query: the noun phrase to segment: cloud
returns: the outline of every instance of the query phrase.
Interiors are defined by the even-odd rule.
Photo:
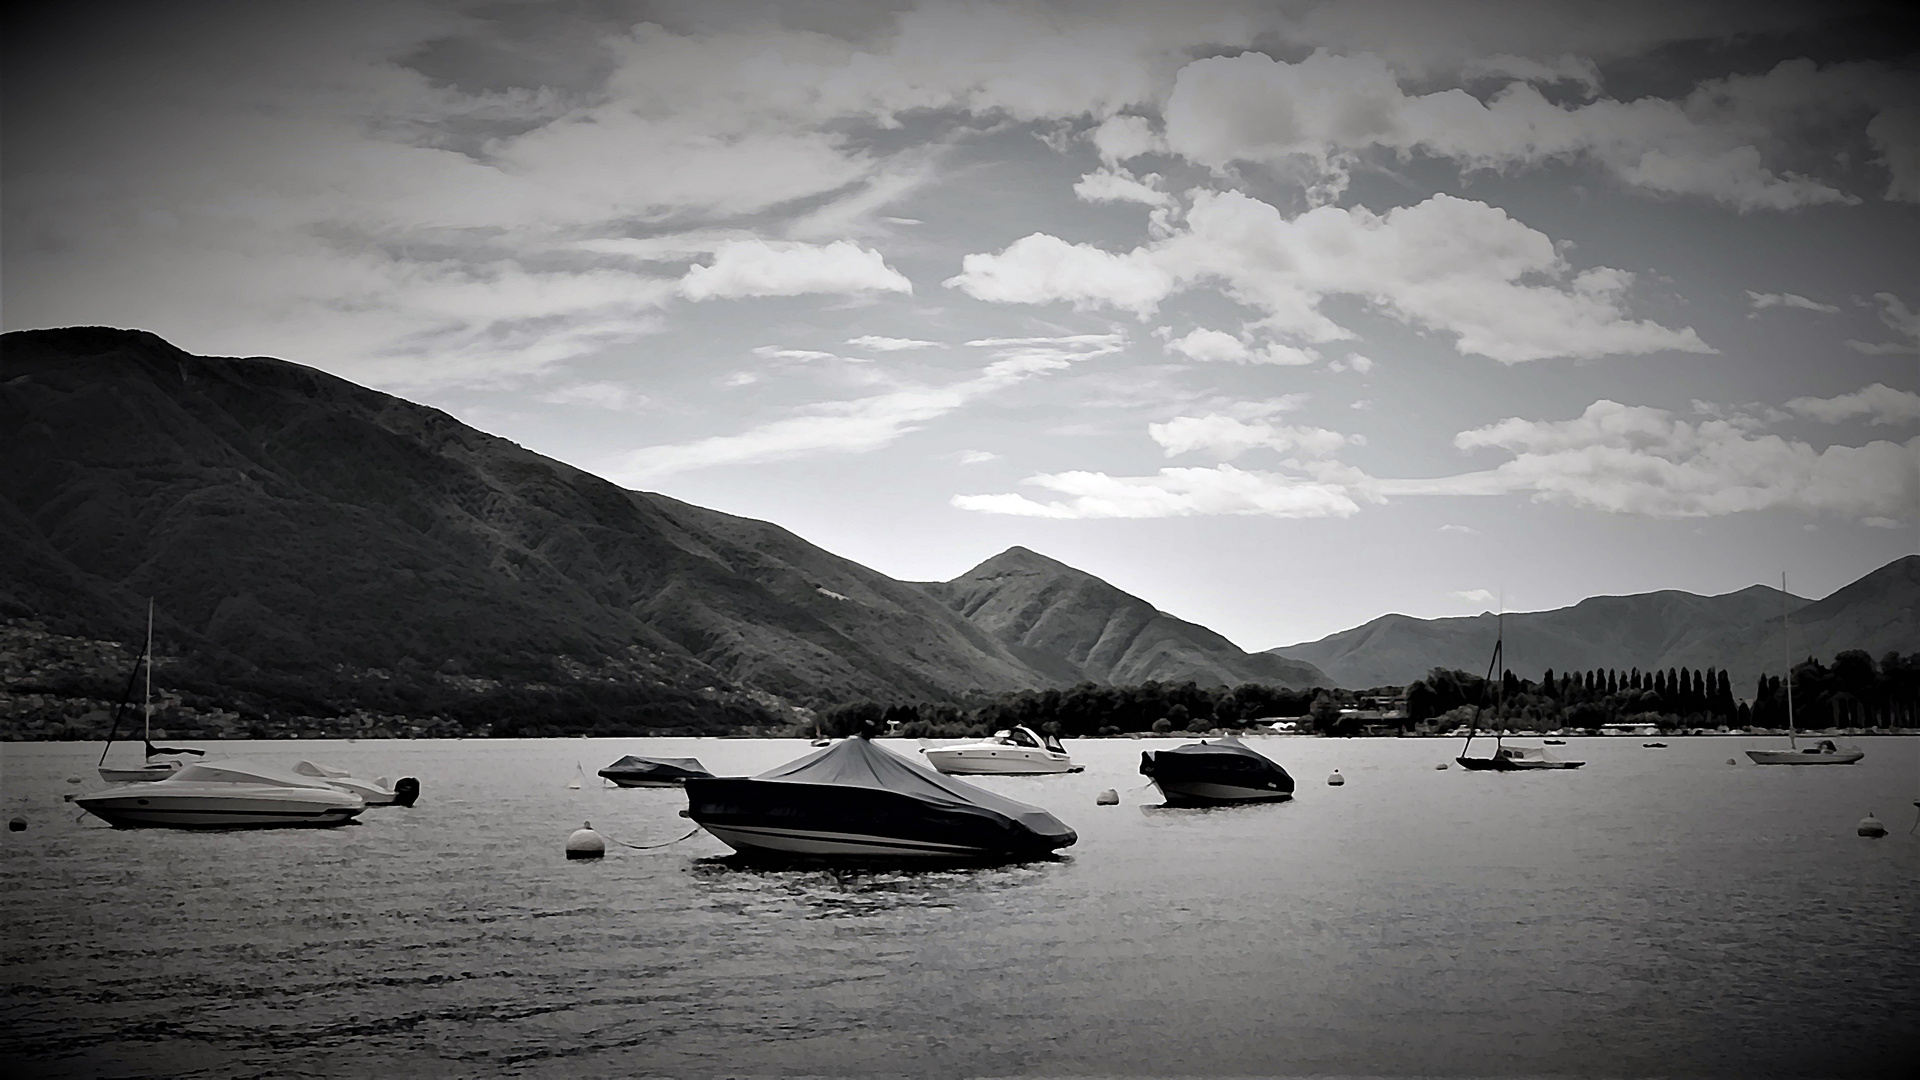
[[[1165,143],[1153,130],[1151,122],[1145,117],[1129,115],[1115,115],[1107,118],[1090,133],[1102,161],[1110,166],[1145,154],[1165,151]]]
[[[1835,423],[1863,416],[1872,424],[1887,425],[1920,421],[1920,393],[1893,389],[1883,384],[1875,383],[1856,392],[1825,399],[1808,397],[1795,398],[1786,402],[1786,409],[1820,421]]]
[[[1168,149],[1218,171],[1240,161],[1309,169],[1331,193],[1341,190],[1359,153],[1372,148],[1445,157],[1465,169],[1500,171],[1576,159],[1596,164],[1630,187],[1661,194],[1702,196],[1751,212],[1859,200],[1825,182],[1767,166],[1789,131],[1834,124],[1836,117],[1874,115],[1870,127],[1901,192],[1912,170],[1913,122],[1903,113],[1887,111],[1913,95],[1911,78],[1875,64],[1846,64],[1819,68],[1804,59],[1783,63],[1765,75],[1709,80],[1680,101],[1648,96],[1628,102],[1606,99],[1566,106],[1554,103],[1528,82],[1513,82],[1484,101],[1458,88],[1414,96],[1402,92],[1395,69],[1367,51],[1343,55],[1321,50],[1293,64],[1256,52],[1200,59],[1182,68],[1164,108]],[[1482,75],[1501,67],[1530,78],[1572,76],[1593,88],[1592,67],[1570,56],[1552,65],[1522,58],[1489,59],[1466,65],[1467,75]]]
[[[862,349],[885,352],[909,350],[939,347],[941,343],[914,339],[868,335],[848,339],[846,343]]]
[[[1492,496],[1524,494],[1541,501],[1606,512],[1661,518],[1703,517],[1775,509],[1858,518],[1913,519],[1920,504],[1920,438],[1817,449],[1807,443],[1752,431],[1752,424],[1723,420],[1689,423],[1663,410],[1600,400],[1571,421],[1535,421],[1513,418],[1456,435],[1460,450],[1503,450],[1510,459],[1491,469],[1430,478],[1386,479],[1309,451],[1338,449],[1330,438],[1317,448],[1308,441],[1211,416],[1152,426],[1149,433],[1171,451],[1206,448],[1231,456],[1256,446],[1282,444],[1298,456],[1281,460],[1276,471],[1243,471],[1224,464],[1211,469],[1167,469],[1153,476],[1114,477],[1092,472],[1042,474],[1026,481],[1069,496],[1042,504],[1019,494],[957,496],[953,505],[984,512],[1053,517],[1152,517],[1203,514],[1268,514],[1278,516],[1347,516],[1362,505],[1418,496]]]
[[[1373,360],[1361,354],[1353,354],[1347,357],[1329,363],[1328,369],[1336,373],[1351,370],[1364,375],[1370,373],[1375,365]]]
[[[1109,306],[1147,316],[1174,291],[1205,283],[1217,283],[1229,298],[1264,311],[1263,329],[1312,343],[1353,336],[1321,312],[1320,303],[1330,295],[1356,296],[1406,323],[1454,334],[1456,350],[1510,363],[1557,357],[1581,358],[1666,351],[1713,352],[1691,328],[1674,329],[1630,317],[1625,307],[1632,274],[1603,266],[1574,272],[1548,238],[1487,204],[1443,195],[1380,215],[1366,209],[1323,206],[1286,220],[1276,208],[1239,193],[1198,192],[1181,231],[1121,255],[1036,232],[998,253],[967,255],[961,274],[945,282],[981,300],[1026,303],[1070,302],[1076,309]],[[1274,350],[1267,362],[1283,362]]]
[[[1462,449],[1499,449],[1513,457],[1491,471],[1425,481],[1380,481],[1381,494],[1488,494],[1525,491],[1540,500],[1611,512],[1669,518],[1711,516],[1778,508],[1853,517],[1910,517],[1920,502],[1920,437],[1905,444],[1877,440],[1860,447],[1833,445],[1818,451],[1807,443],[1749,431],[1744,425],[1715,419],[1691,425],[1662,410],[1600,400],[1574,420],[1541,422],[1513,419],[1458,434],[1454,442]]]
[[[587,405],[615,411],[635,411],[651,404],[651,400],[628,384],[606,381],[571,384],[554,388],[539,395],[537,399],[545,403],[565,405]]]
[[[1480,535],[1479,531],[1469,526],[1457,524],[1445,524],[1439,527],[1439,532],[1466,535]]]
[[[1475,604],[1491,604],[1497,599],[1491,591],[1484,589],[1474,589],[1470,590],[1452,591],[1446,595]]]
[[[835,353],[816,350],[795,349],[769,345],[755,347],[750,351],[754,356],[766,360],[804,363],[808,362],[840,359]]]
[[[988,513],[1060,519],[1119,518],[1157,518],[1204,515],[1238,515],[1292,518],[1347,517],[1359,511],[1353,500],[1339,487],[1268,473],[1239,470],[1227,464],[1211,468],[1169,468],[1151,477],[1113,477],[1092,471],[1034,475],[1025,482],[1065,497],[1042,503],[1019,494],[955,495],[950,504],[962,509]]]
[[[1906,524],[1889,518],[1874,516],[1863,518],[1861,523],[1867,526],[1877,528],[1896,529],[1905,528]]]
[[[961,273],[943,282],[979,300],[1007,303],[1045,303],[1066,301],[1079,311],[1106,305],[1131,311],[1145,319],[1174,288],[1173,280],[1144,250],[1118,256],[1088,245],[1074,244],[1038,232],[1018,240],[998,254],[975,253],[964,256]]]
[[[1162,447],[1168,456],[1202,450],[1224,459],[1232,459],[1251,449],[1266,448],[1285,453],[1298,453],[1313,457],[1325,457],[1360,439],[1321,428],[1249,422],[1218,413],[1199,417],[1178,417],[1164,423],[1148,424],[1149,436]]]
[[[1879,293],[1874,296],[1881,304],[1880,317],[1883,323],[1907,340],[1903,342],[1872,343],[1850,339],[1845,342],[1852,349],[1863,354],[1878,355],[1920,353],[1920,313],[1908,308],[1900,298],[1890,293]]]
[[[1182,337],[1168,341],[1166,348],[1170,352],[1174,352],[1193,360],[1207,362],[1245,362],[1251,357],[1251,351],[1239,338],[1225,332],[1204,328],[1197,328]]]
[[[958,452],[957,459],[960,464],[966,465],[979,464],[999,459],[1001,455],[988,451],[969,449]]]
[[[1076,196],[1087,202],[1134,202],[1157,207],[1171,206],[1173,197],[1155,186],[1161,179],[1158,174],[1136,177],[1122,169],[1106,168],[1084,175],[1073,187]]]
[[[992,349],[995,358],[970,379],[942,385],[907,383],[865,398],[817,403],[741,433],[647,447],[622,456],[611,463],[606,474],[618,483],[635,484],[694,469],[790,459],[820,453],[860,453],[880,448],[973,401],[1082,360],[1115,352],[1126,343],[1122,335],[1074,335],[1059,337],[974,342]]]
[[[864,248],[850,241],[837,241],[823,245],[750,239],[726,241],[717,246],[711,266],[692,266],[681,281],[680,292],[690,300],[699,301],[722,298],[792,296],[815,293],[912,292],[911,282],[887,265],[878,251]]]
[[[1761,293],[1746,289],[1745,294],[1753,311],[1750,316],[1760,310],[1772,307],[1790,307],[1831,314],[1838,313],[1840,309],[1834,305],[1817,302],[1792,293]]]

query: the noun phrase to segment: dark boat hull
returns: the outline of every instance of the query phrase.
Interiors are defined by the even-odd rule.
[[[894,791],[842,785],[791,783],[732,777],[688,780],[689,817],[746,858],[768,861],[1007,862],[1046,857],[1078,839],[1070,828],[1057,835],[1040,834],[1005,816],[983,808],[938,804]]]
[[[1585,764],[1580,761],[1514,761],[1509,759],[1468,757],[1463,756],[1455,759],[1461,766],[1471,771],[1531,771],[1576,769]]]
[[[1283,801],[1293,798],[1294,782],[1284,769],[1256,753],[1197,753],[1176,751],[1143,752],[1140,772],[1152,780],[1169,806],[1210,806]]]

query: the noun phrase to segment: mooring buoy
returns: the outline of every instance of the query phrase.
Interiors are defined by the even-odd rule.
[[[16,832],[22,832],[26,830],[27,826],[27,820],[23,817],[16,816],[8,822],[9,831]]]
[[[1336,768],[1328,778],[1326,783],[1330,786],[1340,786],[1345,783],[1345,779]]]
[[[1116,789],[1105,789],[1096,796],[1096,805],[1117,805],[1120,801],[1118,793]]]
[[[1437,763],[1435,767],[1437,771],[1449,769],[1449,763],[1445,762]]]
[[[603,858],[606,850],[606,844],[604,838],[592,829],[590,822],[586,822],[581,829],[575,831],[568,837],[565,847],[566,858],[570,860]]]
[[[1873,838],[1884,837],[1887,833],[1887,828],[1870,811],[1868,815],[1860,821],[1857,827],[1858,836]]]
[[[76,785],[83,783],[82,777],[75,775],[71,775],[66,778],[67,784]]]

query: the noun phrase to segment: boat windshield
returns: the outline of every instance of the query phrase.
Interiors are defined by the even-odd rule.
[[[1013,745],[1034,748],[1040,748],[1041,744],[1030,731],[1024,728],[1017,728],[1008,733],[1006,741]]]

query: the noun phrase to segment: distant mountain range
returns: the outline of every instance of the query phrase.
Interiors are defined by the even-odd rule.
[[[1811,655],[1825,661],[1844,650],[1863,649],[1877,659],[1888,650],[1909,653],[1919,648],[1920,556],[1905,556],[1816,602],[1788,595],[1784,606],[1792,613],[1783,631],[1781,590],[1759,585],[1711,598],[1673,590],[1623,596],[1592,597],[1565,609],[1505,614],[1505,667],[1533,679],[1549,668],[1559,671],[1638,667],[1643,670],[1716,667],[1727,671],[1738,695],[1747,696],[1761,671],[1780,674],[1790,649],[1796,661]],[[1487,612],[1474,617],[1420,619],[1394,613],[1315,641],[1268,650],[1271,654],[1314,663],[1338,685],[1355,688],[1405,684],[1437,666],[1484,673],[1496,639],[1496,615]]]
[[[777,526],[623,488],[422,407],[283,360],[194,357],[143,331],[81,328],[0,335],[0,615],[34,618],[59,633],[136,640],[149,596],[157,598],[162,652],[218,656],[235,684],[285,683],[345,669],[379,680],[609,681],[698,695],[712,691],[767,695],[808,706],[857,699],[950,700],[1089,680],[1315,680],[1310,666],[1248,654],[1203,628],[1172,619],[1092,577],[1046,562],[1073,596],[1040,631],[1000,617],[994,603],[969,602],[1004,562],[1039,559],[1019,548],[944,586],[903,583],[816,547]]]

